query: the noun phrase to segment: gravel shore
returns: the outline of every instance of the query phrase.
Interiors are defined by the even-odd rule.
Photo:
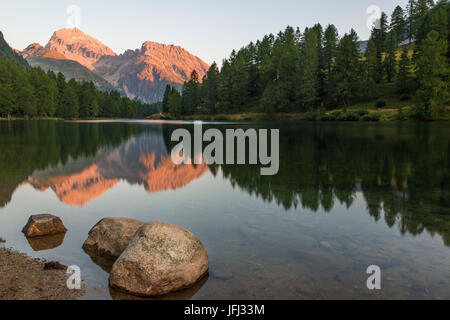
[[[24,254],[7,248],[0,248],[0,300],[70,300],[75,299],[83,295],[85,291],[85,286],[80,290],[71,290],[67,288],[66,283],[69,276],[64,270],[44,270],[45,260],[31,258]]]

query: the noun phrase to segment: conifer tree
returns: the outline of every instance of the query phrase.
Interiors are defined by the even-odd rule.
[[[402,52],[401,57],[399,63],[399,68],[398,77],[396,82],[397,92],[401,94],[405,94],[409,93],[411,85],[411,63],[410,59],[408,55],[408,50],[405,48]]]
[[[172,88],[168,83],[166,86],[164,95],[162,105],[162,113],[168,113],[168,102],[169,96],[172,90]]]
[[[417,67],[416,74],[419,88],[417,92],[419,102],[417,109],[419,117],[426,119],[430,119],[435,118],[441,114],[448,102],[449,96],[449,78],[450,72],[448,62],[446,55],[447,51],[447,44],[445,40],[439,40],[439,35],[437,31],[431,31],[426,38],[421,44],[420,53],[416,61]]]
[[[397,6],[392,14],[391,19],[390,28],[390,32],[395,31],[395,32],[397,36],[398,43],[404,41],[407,35],[407,25],[405,17],[405,14],[401,6]]]

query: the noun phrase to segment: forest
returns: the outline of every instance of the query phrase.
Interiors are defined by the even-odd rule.
[[[414,118],[424,120],[439,119],[449,106],[449,29],[448,20],[450,7],[447,0],[441,0],[436,3],[432,0],[410,0],[406,8],[396,7],[390,18],[384,12],[374,26],[366,48],[361,50],[362,44],[354,29],[340,37],[334,24],[323,28],[319,23],[303,31],[289,27],[275,36],[271,34],[232,53],[229,58],[224,60],[221,68],[214,62],[202,80],[194,70],[189,81],[184,84],[181,92],[167,85],[163,103],[163,113],[175,117],[199,114],[218,115],[250,112],[277,113],[304,113],[315,120],[331,120],[338,114],[345,119],[354,116],[346,110],[352,106],[373,101],[375,109],[386,107],[386,95],[391,95],[401,105],[410,105],[406,111]],[[366,111],[357,116],[363,115],[370,121],[372,116]],[[328,111],[337,109],[344,111],[335,114]],[[402,116],[403,106],[397,112]]]

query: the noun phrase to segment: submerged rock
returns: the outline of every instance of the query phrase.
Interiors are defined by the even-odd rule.
[[[30,217],[26,225],[22,231],[27,238],[39,237],[59,234],[68,232],[60,218],[50,214],[40,214],[38,215],[34,215]]]
[[[160,222],[151,222],[143,225],[136,233],[130,244],[114,264],[110,276],[109,282],[112,287],[137,296],[163,296],[193,286],[208,273],[209,263],[207,252],[198,238],[189,231],[181,227],[175,226]]]
[[[229,268],[225,265],[220,263],[216,264],[213,264],[211,269],[212,273],[212,277],[219,280],[229,280],[233,278],[233,274]]]
[[[114,261],[118,258],[127,247],[131,241],[136,232],[144,223],[137,220],[125,218],[104,218],[95,225],[89,232],[88,237],[84,243],[83,248],[86,253],[94,259],[98,257]]]

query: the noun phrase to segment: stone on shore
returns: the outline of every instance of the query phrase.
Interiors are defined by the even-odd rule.
[[[88,238],[86,240],[83,245],[83,249],[92,257],[98,257],[109,260],[115,261],[129,245],[135,233],[144,223],[137,220],[125,218],[104,218],[95,225],[89,232]]]
[[[163,296],[193,286],[207,274],[209,267],[209,262],[206,250],[198,238],[189,231],[181,227],[159,222],[150,222],[145,224],[137,231],[128,247],[120,256],[113,265],[109,281],[112,287],[137,296]]]
[[[50,214],[40,214],[38,215],[34,215],[30,217],[26,225],[22,231],[27,238],[31,238],[45,236],[61,234],[67,232],[67,230],[60,218]]]

